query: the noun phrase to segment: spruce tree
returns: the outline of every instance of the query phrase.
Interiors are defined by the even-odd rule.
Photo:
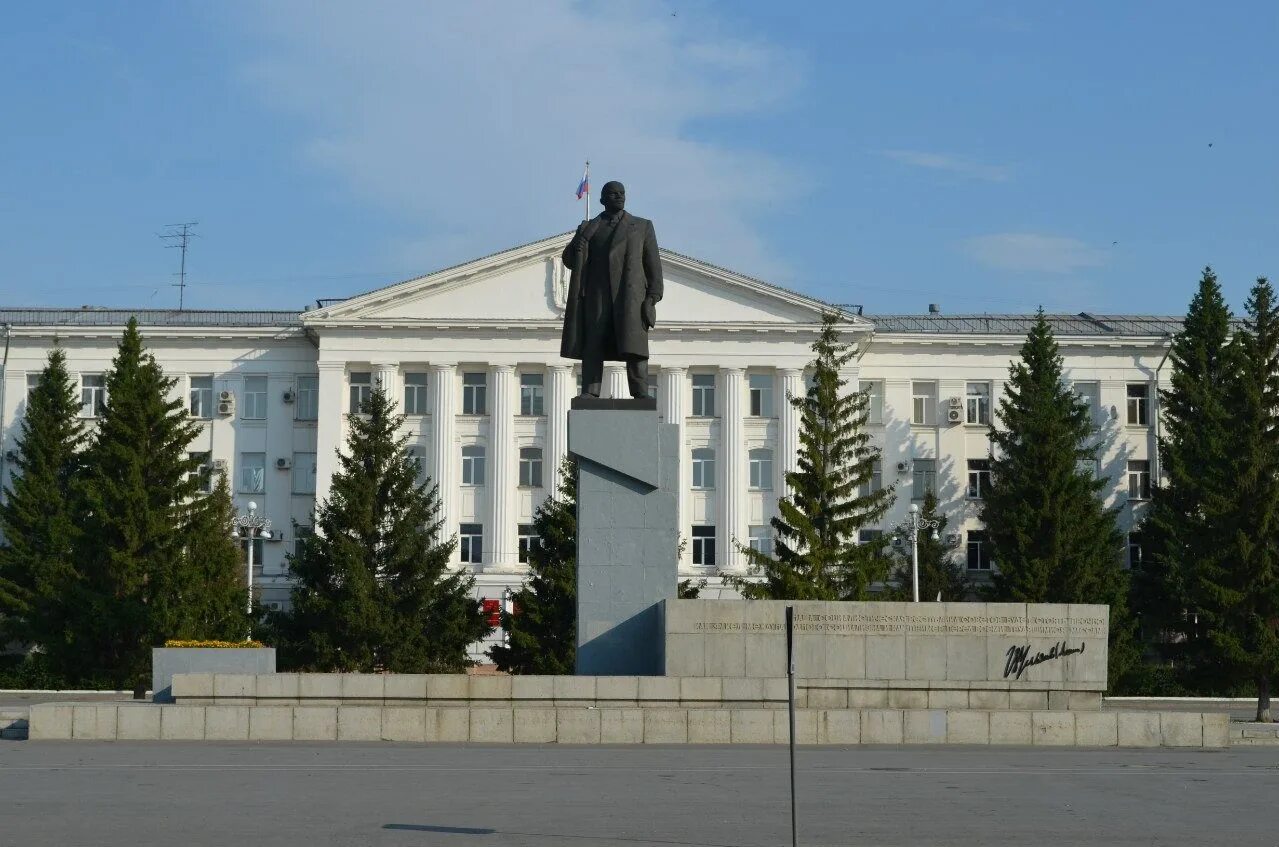
[[[948,519],[939,509],[935,492],[927,491],[920,514],[921,521],[938,521],[935,529],[918,531],[917,545],[920,597],[922,601],[958,602],[968,600],[973,591],[973,586],[964,563],[957,558],[954,543],[946,541]],[[904,522],[895,532],[905,543],[892,549],[896,563],[889,581],[896,587],[892,592],[894,599],[913,600],[913,573],[908,531]]]
[[[1141,527],[1147,555],[1134,576],[1133,605],[1142,618],[1143,628],[1167,658],[1178,662],[1201,680],[1191,686],[1213,685],[1208,678],[1216,675],[1216,665],[1198,653],[1203,643],[1190,624],[1194,574],[1197,563],[1215,560],[1223,555],[1222,539],[1212,511],[1233,485],[1231,460],[1237,435],[1232,430],[1228,406],[1235,367],[1230,350],[1231,316],[1215,274],[1206,267],[1179,333],[1174,337],[1169,354],[1170,389],[1160,392],[1160,479],[1153,480],[1152,500]]]
[[[245,638],[249,628],[250,617],[247,611],[247,590],[244,557],[239,545],[229,534],[236,511],[225,475],[216,474],[211,492],[192,501],[186,526],[184,555],[179,583],[184,602],[168,636],[176,639],[237,641]]]
[[[534,515],[534,526],[539,542],[529,551],[529,579],[513,598],[515,615],[505,610],[501,622],[508,636],[508,644],[492,647],[488,653],[501,671],[522,674],[572,675],[575,667],[577,576],[576,572],[577,510],[576,471],[571,459],[566,459],[561,469],[557,495],[544,500]]]
[[[85,432],[78,417],[79,404],[62,349],[55,347],[28,398],[17,444],[16,475],[0,509],[0,525],[4,539],[0,557],[0,643],[8,639],[39,646],[56,668],[64,666],[76,647],[68,637],[65,608],[71,586],[77,581],[76,542],[79,532],[78,473]]]
[[[1258,694],[1257,721],[1271,722],[1271,678],[1279,671],[1279,309],[1272,286],[1262,277],[1254,286],[1246,305],[1247,317],[1232,346],[1237,374],[1227,395],[1232,451],[1229,477],[1234,485],[1222,487],[1221,496],[1209,496],[1205,502],[1222,542],[1218,555],[1197,560],[1192,568],[1191,593],[1205,626],[1214,664],[1236,682],[1255,682]]]
[[[800,414],[798,469],[786,475],[790,493],[778,499],[778,515],[770,521],[774,531],[774,553],[770,554],[738,546],[759,582],[731,575],[724,577],[748,599],[837,600],[867,600],[871,584],[887,577],[888,560],[877,546],[857,544],[858,530],[876,522],[890,509],[894,496],[892,490],[861,491],[870,482],[881,451],[871,443],[866,428],[869,400],[863,392],[848,391],[840,370],[854,357],[838,332],[839,313],[825,313],[822,328],[812,348],[815,354],[812,381],[805,396],[787,398]]]
[[[287,665],[308,670],[417,673],[456,672],[468,667],[467,647],[491,631],[477,602],[470,596],[475,581],[467,572],[448,568],[456,539],[444,537],[436,486],[419,480],[419,464],[406,450],[407,437],[399,434],[403,419],[383,390],[375,389],[359,414],[350,416],[346,451],[338,451],[339,469],[332,479],[330,496],[316,509],[315,536],[287,561],[294,581],[290,611],[271,617]]]
[[[991,427],[991,489],[985,496],[982,515],[998,570],[993,576],[990,600],[1022,603],[1090,603],[1110,605],[1110,651],[1112,684],[1135,660],[1126,608],[1127,580],[1121,564],[1123,539],[1117,525],[1117,510],[1104,506],[1100,495],[1107,482],[1080,468],[1081,460],[1095,461],[1097,448],[1091,444],[1092,428],[1088,407],[1063,381],[1059,348],[1041,309],[1021,351],[1021,358],[1010,366],[1010,375],[997,414],[998,426]]]

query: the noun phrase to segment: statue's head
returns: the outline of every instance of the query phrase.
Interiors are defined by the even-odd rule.
[[[625,203],[625,188],[622,183],[615,181],[609,181],[602,187],[600,201],[609,213],[614,214],[623,210]]]

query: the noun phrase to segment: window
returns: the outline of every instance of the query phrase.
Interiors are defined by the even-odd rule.
[[[749,374],[750,415],[756,417],[763,417],[768,418],[773,417],[774,379],[772,374]]]
[[[519,453],[519,487],[542,488],[543,454],[542,449],[538,447],[522,447]]]
[[[975,530],[967,532],[967,569],[972,570],[990,571],[991,567],[991,548],[985,532]]]
[[[936,459],[914,459],[912,463],[913,483],[912,498],[916,500],[923,500],[929,492],[936,493]]]
[[[694,374],[692,378],[693,394],[692,415],[698,417],[715,417],[715,376],[711,374]]]
[[[404,395],[403,412],[407,415],[426,415],[428,410],[427,387],[427,374],[423,372],[407,372],[404,376]]]
[[[349,377],[349,414],[360,414],[366,402],[371,398],[372,388],[372,372],[350,372]]]
[[[1094,424],[1099,420],[1100,408],[1100,386],[1098,382],[1075,382],[1072,387],[1077,399],[1088,406],[1088,421]]]
[[[313,421],[318,419],[318,376],[307,375],[296,377],[295,419],[299,421]]]
[[[990,412],[991,390],[989,383],[979,382],[969,382],[966,386],[966,424],[981,424],[986,425],[990,423]]]
[[[39,371],[36,373],[28,373],[26,376],[26,394],[27,402],[30,402],[31,395],[38,386],[42,375]]]
[[[692,530],[692,550],[693,564],[698,565],[711,566],[715,565],[715,537],[716,531],[714,525],[693,525]]]
[[[263,562],[264,552],[264,539],[260,536],[256,536],[251,539],[242,538],[240,542],[242,556],[247,566],[250,547],[250,542],[252,545],[252,562],[254,566],[256,574],[260,575],[264,568]]]
[[[713,489],[715,476],[714,450],[709,448],[695,448],[692,452],[692,488],[697,489]]]
[[[530,559],[529,556],[532,550],[538,546],[539,540],[534,524],[520,524],[518,527],[518,561],[521,563],[528,563]]]
[[[461,562],[475,564],[482,564],[482,535],[483,531],[482,524],[474,523],[461,523],[459,533],[459,546]]]
[[[749,450],[749,488],[756,490],[773,490],[773,450],[765,448]]]
[[[213,395],[213,376],[192,376],[190,379],[189,412],[192,417],[202,419],[212,419],[214,410]]]
[[[246,376],[244,382],[244,398],[242,419],[259,420],[267,418],[267,376]]]
[[[468,372],[463,374],[463,414],[472,415],[486,415],[486,395],[487,375],[483,372]]]
[[[484,485],[484,478],[485,448],[481,445],[467,445],[462,448],[462,483],[466,485]]]
[[[860,381],[859,390],[867,396],[867,424],[883,424],[883,398],[884,385],[882,381],[876,380],[872,381]]]
[[[295,452],[293,456],[292,475],[292,492],[298,494],[314,494],[316,490],[316,476],[317,454],[312,452]]]
[[[859,497],[868,497],[875,492],[882,490],[883,486],[883,481],[882,460],[877,458],[873,460],[871,478],[859,486]]]
[[[1130,532],[1128,535],[1128,564],[1129,568],[1134,569],[1140,568],[1145,560],[1142,534],[1139,532]]]
[[[1133,500],[1145,500],[1150,498],[1150,472],[1149,461],[1141,460],[1137,461],[1129,461],[1127,465],[1128,469],[1128,499]]]
[[[968,459],[967,463],[968,469],[968,486],[966,495],[968,499],[982,499],[990,489],[991,482],[990,459]]]
[[[862,545],[880,543],[882,546],[883,530],[879,529],[861,529],[858,533],[858,544]]]
[[[647,393],[650,398],[657,399],[658,395],[658,377],[656,373],[652,372],[647,374],[646,385]]]
[[[294,530],[293,553],[294,557],[301,557],[306,555],[307,551],[307,546],[314,538],[314,528],[311,526],[297,525]]]
[[[1148,425],[1148,393],[1149,387],[1147,383],[1127,384],[1127,423],[1137,425]]]
[[[188,478],[196,484],[199,491],[207,493],[212,492],[212,468],[211,455],[208,451],[187,453],[190,459],[198,461],[198,465],[190,474]]]
[[[544,376],[540,373],[525,373],[520,375],[520,414],[526,416],[544,416]]]
[[[101,374],[81,374],[81,417],[92,418],[100,417],[105,409],[106,396],[105,375]]]
[[[257,452],[247,452],[241,453],[240,464],[240,490],[245,493],[263,493],[265,481],[265,453]]]
[[[759,553],[766,555],[773,555],[774,551],[772,540],[771,528],[767,525],[753,525],[749,527],[749,548]]]
[[[937,390],[936,382],[912,382],[912,424],[921,425],[932,425],[935,420],[935,413]]]

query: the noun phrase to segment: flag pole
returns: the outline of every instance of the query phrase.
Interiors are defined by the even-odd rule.
[[[583,196],[584,210],[584,222],[589,220],[590,199],[589,172],[589,160],[586,160],[585,165],[585,178],[587,185],[587,190]]]

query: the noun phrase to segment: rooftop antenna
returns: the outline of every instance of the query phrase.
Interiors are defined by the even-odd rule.
[[[191,228],[198,226],[198,222],[185,222],[183,223],[166,225],[167,233],[157,235],[162,240],[172,242],[165,245],[167,249],[177,248],[181,250],[180,271],[173,275],[178,277],[179,281],[170,285],[179,288],[179,312],[184,308],[185,275],[185,261],[189,242],[191,238],[197,237]]]

